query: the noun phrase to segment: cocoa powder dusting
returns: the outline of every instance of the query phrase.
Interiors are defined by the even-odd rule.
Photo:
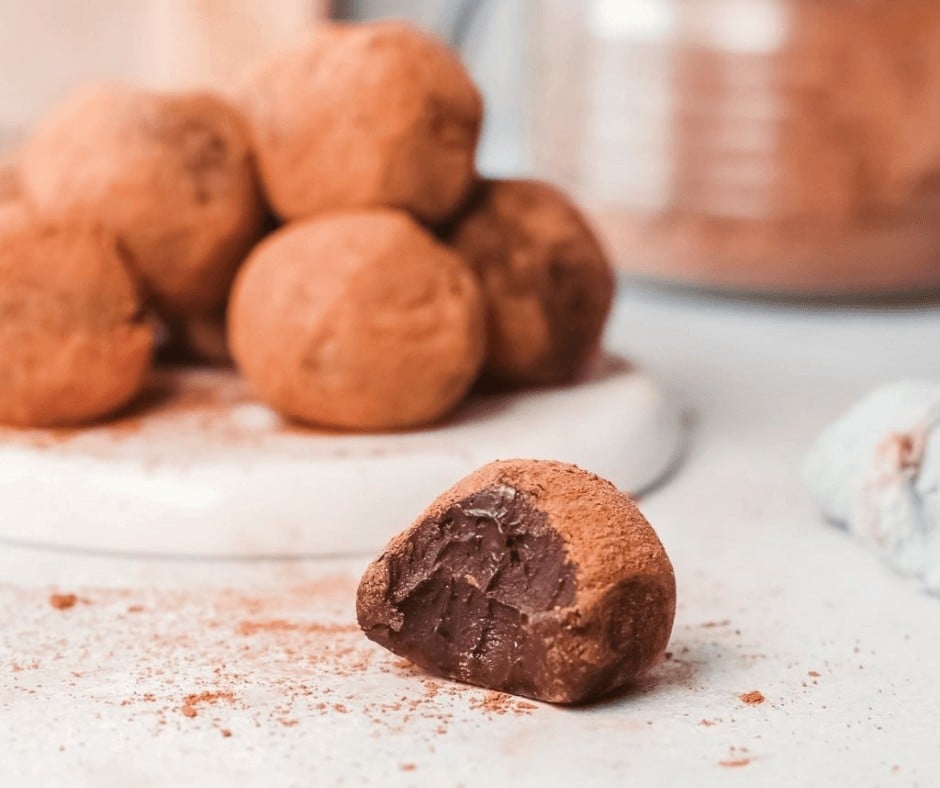
[[[481,710],[496,715],[502,715],[513,713],[520,716],[529,714],[533,710],[539,708],[536,704],[518,699],[511,695],[496,691],[488,691],[479,699],[471,700],[470,708]]]
[[[181,713],[186,717],[193,718],[197,716],[197,707],[203,705],[214,704],[221,701],[226,702],[233,702],[235,698],[233,693],[229,691],[205,691],[200,693],[195,693],[185,696],[181,709]]]
[[[167,725],[183,731],[196,727],[214,729],[221,738],[231,738],[238,724],[278,737],[313,720],[346,715],[364,720],[374,736],[417,731],[432,737],[447,735],[455,717],[474,712],[486,718],[531,715],[539,708],[533,703],[432,677],[369,642],[350,620],[357,578],[342,572],[257,592],[95,588],[67,594],[45,592],[50,606],[36,607],[34,591],[6,586],[0,601],[32,613],[20,622],[33,636],[34,659],[14,661],[8,670],[14,690],[35,695],[32,674],[62,657],[62,628],[45,626],[44,617],[94,598],[96,617],[94,626],[83,620],[67,633],[69,653],[97,656],[94,670],[71,672],[70,692],[90,691],[102,674],[117,672],[127,676],[134,690],[119,698],[97,698],[98,718],[117,713],[123,724],[148,726],[155,734]],[[182,676],[196,685],[184,686]]]
[[[765,703],[766,697],[759,691],[754,690],[740,695],[740,700],[746,704],[753,705]]]
[[[240,634],[248,636],[263,632],[279,632],[302,631],[310,633],[327,634],[349,633],[358,631],[358,627],[350,624],[327,624],[294,622],[281,619],[275,619],[266,621],[242,621],[239,625]]]
[[[70,609],[76,605],[77,601],[77,596],[74,594],[64,594],[54,593],[49,596],[49,604],[54,608],[58,610],[65,610]]]

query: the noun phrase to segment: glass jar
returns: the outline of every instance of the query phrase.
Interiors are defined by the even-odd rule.
[[[247,64],[289,45],[327,11],[327,0],[241,0],[236,5],[228,0],[84,0],[75,3],[58,0],[0,0],[0,149],[23,137],[40,116],[75,88],[96,80],[119,80],[167,90],[200,87],[227,88]]]
[[[564,0],[546,0],[538,17],[532,145],[535,166],[541,174],[573,191],[586,207],[623,268],[640,275],[712,288],[783,293],[857,294],[894,292],[940,286],[940,3],[932,0],[597,0],[578,4]]]

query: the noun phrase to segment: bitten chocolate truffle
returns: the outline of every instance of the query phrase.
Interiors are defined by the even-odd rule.
[[[560,191],[542,182],[498,180],[482,183],[477,197],[450,234],[450,241],[481,277],[487,306],[489,343],[485,372],[491,379],[512,385],[549,384],[569,381],[581,370],[597,348],[612,301],[615,280],[606,255],[581,214]]]
[[[262,399],[287,416],[304,422],[347,429],[376,430],[410,427],[434,421],[456,406],[477,376],[485,348],[482,299],[476,279],[458,255],[439,242],[402,211],[376,210],[333,215],[286,226],[257,246],[237,278],[229,308],[229,344],[237,364]]]
[[[251,74],[241,98],[252,129],[264,188],[276,212],[284,219],[300,218],[329,210],[386,206],[408,210],[424,221],[435,222],[448,218],[460,205],[473,181],[475,150],[481,126],[482,102],[478,91],[456,55],[438,41],[399,21],[355,25],[321,24],[304,47],[278,55]]]
[[[43,121],[23,151],[22,174],[26,194],[42,214],[53,217],[80,215],[114,231],[129,253],[129,260],[162,312],[176,316],[211,313],[224,305],[236,269],[261,233],[264,210],[242,117],[221,99],[205,93],[161,94],[115,85],[88,88],[75,94]]]
[[[437,675],[554,703],[584,703],[618,690],[649,669],[661,656],[670,636],[676,606],[674,570],[656,534],[630,498],[603,479],[571,465],[548,461],[514,460],[488,464],[442,495],[366,569],[358,590],[356,615],[367,637]]]
[[[0,422],[19,426],[36,427],[74,425],[100,418],[128,403],[142,388],[152,360],[153,330],[144,317],[142,299],[113,236],[102,230],[70,225],[56,226],[32,221],[17,223],[15,227],[0,226],[0,364]]]

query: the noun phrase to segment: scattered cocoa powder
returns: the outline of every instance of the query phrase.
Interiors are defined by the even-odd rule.
[[[254,635],[260,632],[287,632],[294,631],[311,633],[328,634],[348,633],[358,631],[358,626],[350,624],[323,624],[311,622],[294,622],[282,619],[276,619],[265,621],[252,621],[246,620],[239,623],[239,633],[246,636]]]
[[[5,631],[4,638],[21,638],[28,630],[35,659],[15,661],[10,668],[11,685],[24,693],[37,694],[29,673],[43,668],[42,654],[56,660],[75,655],[99,654],[102,666],[116,661],[128,666],[136,692],[114,699],[100,698],[98,716],[117,713],[125,723],[185,729],[194,724],[212,727],[222,738],[232,736],[231,712],[271,737],[313,718],[345,714],[365,721],[374,736],[419,730],[432,737],[447,735],[455,719],[469,712],[485,716],[525,716],[540,713],[536,704],[433,677],[367,641],[350,621],[357,578],[342,572],[310,579],[289,578],[286,584],[248,594],[233,589],[193,592],[177,590],[99,588],[75,590],[76,605],[91,597],[100,616],[94,627],[74,626],[63,648],[61,630],[43,626],[45,616],[57,615],[51,607],[34,605],[34,590],[5,587],[0,600],[0,613],[9,605],[30,612]],[[383,691],[359,691],[347,680],[363,676],[382,677]],[[197,691],[181,687],[179,664],[187,665],[185,676],[198,676]],[[82,694],[89,673],[83,671],[69,680],[74,693]]]
[[[181,708],[181,712],[185,717],[193,718],[197,716],[197,706],[209,704],[214,704],[220,701],[233,702],[235,699],[234,693],[230,691],[203,691],[203,692],[186,695]]]
[[[519,700],[511,695],[496,691],[487,691],[482,698],[471,700],[470,708],[481,710],[488,713],[502,716],[508,713],[513,713],[519,716],[529,715],[532,710],[539,708],[535,704]]]
[[[730,626],[730,620],[726,619],[717,621],[708,621],[700,625],[704,628],[712,628]]]
[[[809,677],[817,678],[821,676],[821,673],[818,672],[814,670],[812,670],[808,672]]]
[[[411,772],[416,770],[416,765],[412,763],[403,763],[399,765],[401,770],[407,772]]]
[[[78,600],[76,595],[71,593],[65,594],[54,593],[49,596],[49,604],[54,608],[60,610],[65,610],[70,609],[75,606]]]
[[[732,768],[748,766],[751,762],[751,758],[738,758],[736,759],[732,759],[719,761],[719,766],[726,767]]]
[[[766,699],[764,695],[759,691],[754,690],[740,695],[740,700],[746,704],[752,705],[764,703]]]

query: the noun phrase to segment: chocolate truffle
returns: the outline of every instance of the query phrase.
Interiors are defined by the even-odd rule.
[[[142,300],[135,282],[120,253],[117,240],[105,231],[74,225],[55,226],[33,221],[11,228],[0,225],[0,357],[0,423],[31,427],[73,425],[103,417],[129,402],[142,388],[151,363],[153,333],[144,316]]]
[[[605,253],[581,214],[562,193],[547,184],[531,181],[496,180],[481,184],[479,194],[450,234],[450,240],[480,276],[487,305],[488,349],[485,371],[488,378],[512,385],[549,384],[570,381],[583,367],[598,345],[613,298],[614,278]]]
[[[54,217],[79,214],[115,232],[129,253],[129,259],[162,312],[174,315],[207,314],[222,307],[238,265],[260,235],[264,212],[242,117],[215,95],[196,93],[164,95],[110,84],[80,91],[47,117],[23,151],[22,170],[25,192],[42,214]]]
[[[14,162],[4,159],[0,155],[0,207],[10,202],[18,201],[22,195],[22,188],[20,182],[20,177],[18,167]]]
[[[475,278],[458,255],[436,240],[405,213],[388,209],[337,214],[286,226],[258,245],[237,278],[229,308],[229,340],[234,359],[260,397],[282,413],[300,421],[341,428],[375,430],[411,427],[433,421],[453,408],[474,381],[482,362],[485,346],[482,298]]]
[[[482,98],[456,55],[438,41],[399,21],[356,25],[328,24],[319,26],[305,47],[281,54],[260,67],[249,78],[241,99],[252,129],[264,188],[277,213],[283,218],[300,218],[328,210],[385,206],[405,209],[429,223],[448,218],[460,205],[473,181],[475,150],[481,124]]]
[[[494,689],[556,703],[581,703],[596,699],[625,686],[656,663],[668,642],[675,612],[675,581],[672,566],[656,534],[630,498],[603,479],[571,465],[548,461],[513,460],[488,464],[442,495],[366,569],[358,590],[357,613],[360,625],[369,638],[433,673]]]
[[[32,211],[24,199],[18,167],[13,159],[0,154],[0,233],[8,232],[16,225],[21,225],[32,220]]]
[[[35,218],[33,212],[23,200],[14,199],[7,201],[0,200],[0,234],[9,232],[16,228],[33,222]]]

